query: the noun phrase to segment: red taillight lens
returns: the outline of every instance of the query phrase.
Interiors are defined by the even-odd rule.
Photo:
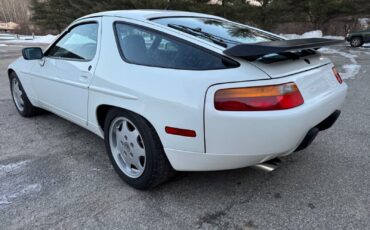
[[[283,110],[293,108],[303,104],[304,100],[296,84],[294,83],[288,83],[286,84],[278,85],[264,86],[241,88],[234,88],[218,90],[215,95],[215,99],[214,103],[217,110],[226,111],[260,111],[279,110]]]
[[[338,82],[341,84],[343,83],[343,81],[339,73],[335,67],[332,68],[332,69],[335,76]]]

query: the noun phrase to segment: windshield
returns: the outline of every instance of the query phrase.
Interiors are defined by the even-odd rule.
[[[207,40],[214,42],[214,38],[221,40],[225,43],[228,48],[236,45],[242,43],[251,43],[264,42],[276,40],[280,40],[279,38],[253,29],[239,24],[223,20],[209,18],[189,17],[169,17],[167,18],[163,18],[153,19],[154,22],[173,28],[181,26],[184,28],[188,28],[194,31],[203,32],[203,37],[201,34],[191,33],[190,34],[201,38]],[[204,37],[204,33],[210,35],[215,37],[205,36]],[[182,29],[183,33],[188,31]],[[221,44],[217,44],[221,46],[225,46]]]

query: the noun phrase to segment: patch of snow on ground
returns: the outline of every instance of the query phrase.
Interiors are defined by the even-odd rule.
[[[342,66],[344,72],[340,72],[342,79],[354,79],[355,76],[359,73],[361,69],[361,65],[359,65],[356,59],[358,56],[353,54],[345,53],[347,52],[342,52],[338,50],[324,47],[324,48],[319,49],[320,52],[326,54],[337,54],[349,59],[352,63],[353,64],[346,64]]]
[[[346,64],[341,67],[345,70],[343,71],[345,72],[341,73],[340,72],[342,79],[352,79],[360,72],[361,66],[362,65],[354,64]]]
[[[32,41],[36,43],[49,43],[53,42],[56,37],[57,36],[52,35],[48,34],[50,35],[42,36],[35,36],[37,37],[33,40]]]
[[[0,44],[0,47],[4,46],[3,47],[8,45],[4,44]]]
[[[293,39],[310,38],[319,38],[317,37],[321,38],[323,35],[322,31],[318,30],[317,31],[313,31],[307,32],[301,35],[295,34],[285,34],[281,35],[288,39]]]
[[[325,48],[321,48],[318,50],[322,53],[327,54],[338,54],[346,58],[350,59],[353,64],[357,64],[356,58],[359,56],[352,54],[344,52],[331,48],[323,47]]]
[[[323,34],[321,30],[317,30],[315,31],[310,31],[305,33],[301,35],[301,38],[319,38],[323,37]]]
[[[333,39],[344,40],[344,37],[342,36],[323,36],[323,32],[321,30],[318,30],[314,31],[310,31],[305,33],[301,35],[295,34],[283,34],[282,36],[288,39],[296,39],[313,38],[324,38]]]
[[[343,40],[344,42],[345,38],[344,36],[323,36],[323,38],[332,39]]]
[[[36,43],[49,44],[53,42],[56,38],[56,36],[54,35],[49,35],[51,34],[44,36],[36,36],[33,38],[29,36],[20,36],[19,39],[6,40],[5,42],[8,43],[16,43],[29,44]]]
[[[22,167],[28,163],[29,163],[29,160],[25,160],[27,161],[16,162],[18,163],[12,163],[5,165],[0,165],[0,175],[3,175],[17,170]]]
[[[12,203],[11,200],[21,196],[28,195],[28,194],[40,192],[42,187],[40,184],[30,184],[32,185],[28,185],[17,191],[11,192],[13,193],[4,194],[0,199],[0,205],[7,205]]]

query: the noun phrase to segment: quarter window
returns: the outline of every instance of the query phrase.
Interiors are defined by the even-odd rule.
[[[157,67],[191,70],[206,70],[232,68],[240,65],[232,60],[212,52],[183,41],[176,39],[171,36],[149,29],[124,23],[115,23],[115,31],[119,49],[123,57],[127,62],[135,64]]]
[[[82,24],[74,27],[63,36],[47,53],[46,56],[50,57],[59,58],[73,59],[77,60],[88,61],[93,59],[96,53],[97,47],[98,27],[98,23],[90,23],[86,24]]]

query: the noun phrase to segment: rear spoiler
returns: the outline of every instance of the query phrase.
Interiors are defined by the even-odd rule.
[[[317,49],[325,46],[329,46],[336,45],[344,43],[344,41],[340,40],[329,39],[319,38],[310,38],[306,39],[281,40],[267,42],[263,42],[251,44],[240,44],[230,48],[223,51],[223,53],[230,56],[244,58],[250,61],[254,61],[268,54],[283,54],[288,53],[294,51],[299,51],[313,49]]]

